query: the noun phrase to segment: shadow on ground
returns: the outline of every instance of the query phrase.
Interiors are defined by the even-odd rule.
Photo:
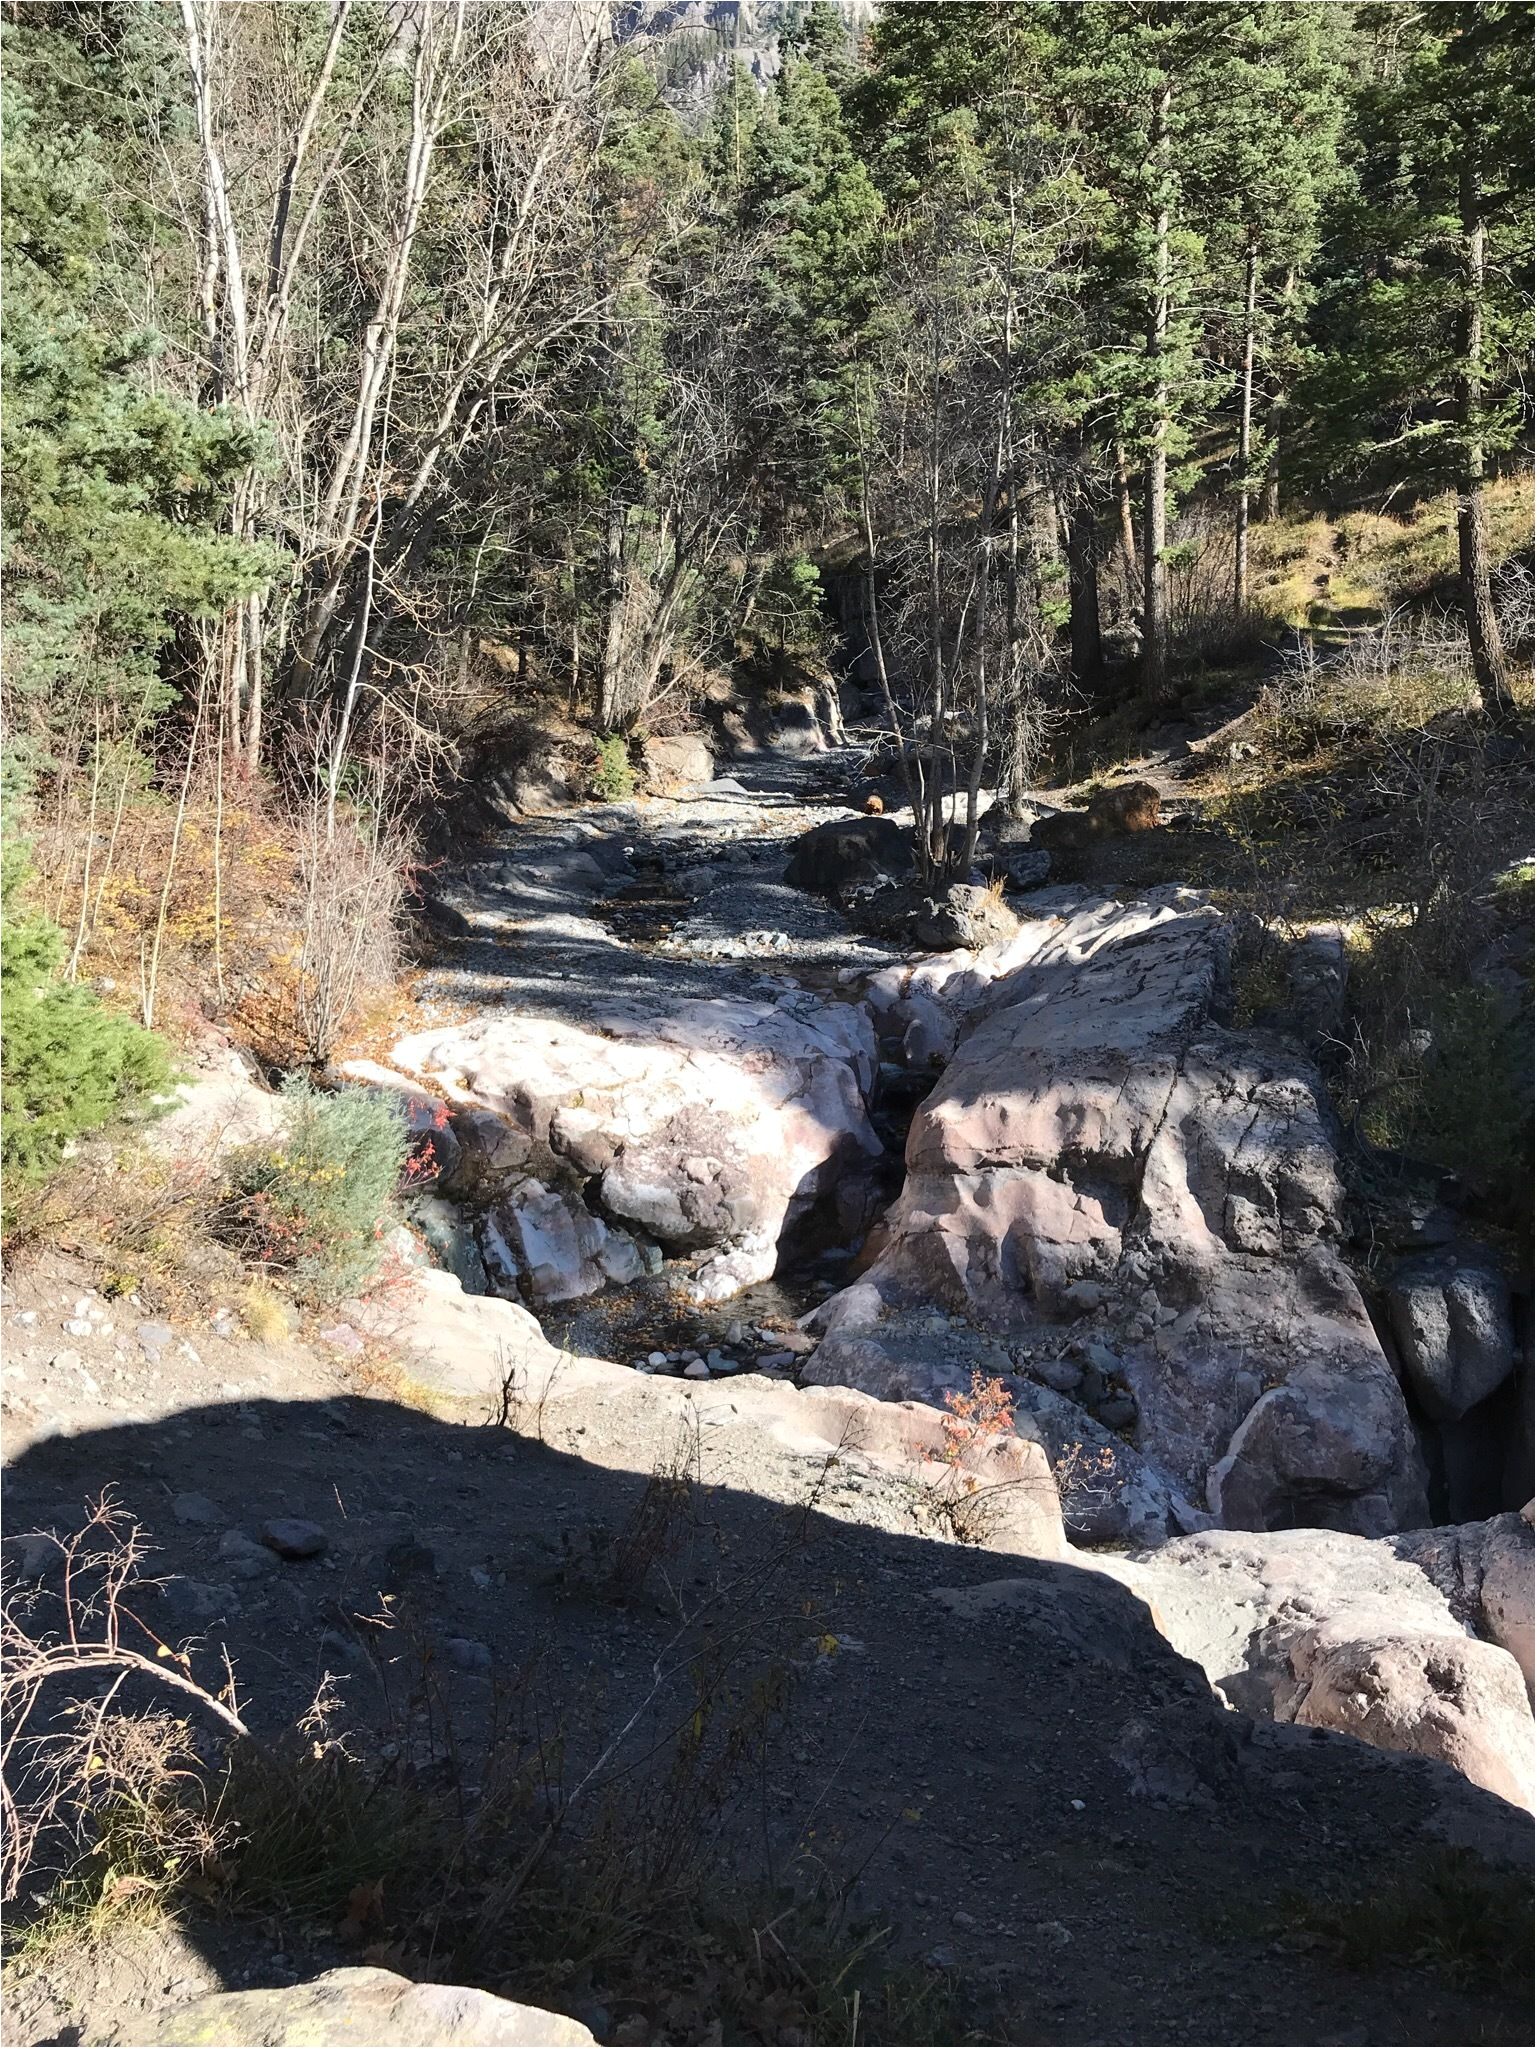
[[[1425,1761],[1383,1755],[1321,1731],[1268,1730],[1222,1711],[1128,1592],[1092,1572],[883,1533],[821,1512],[829,1488],[856,1488],[858,1473],[806,1460],[806,1506],[788,1508],[713,1482],[712,1429],[662,1453],[674,1477],[665,1537],[621,1585],[611,1565],[656,1487],[598,1415],[556,1445],[500,1427],[451,1424],[383,1400],[209,1405],[151,1423],[46,1440],[23,1455],[8,1480],[8,1529],[74,1528],[88,1499],[110,1485],[155,1545],[164,1588],[139,1600],[147,1623],[173,1644],[195,1637],[192,1669],[214,1681],[227,1646],[253,1731],[264,1739],[293,1724],[331,1672],[357,1749],[391,1743],[470,1804],[489,1797],[479,1764],[514,1695],[569,1723],[565,1773],[576,1778],[625,1729],[605,1769],[645,1778],[695,1712],[689,1628],[725,1644],[735,1697],[771,1666],[793,1681],[788,1711],[752,1778],[719,1815],[719,1853],[744,1877],[770,1858],[781,1881],[815,1864],[851,1879],[905,1952],[949,1968],[985,2038],[1013,2042],[1463,2042],[1527,2038],[1521,1999],[1395,1955],[1373,1970],[1348,1969],[1315,1934],[1289,1939],[1286,1898],[1371,1898],[1455,1827],[1520,1857],[1526,1818]],[[244,1946],[241,1981],[275,1981],[359,1957],[336,1940],[343,1895]],[[327,1540],[321,1556],[284,1564],[240,1548],[272,1516],[316,1522]],[[443,1974],[411,1930],[392,1924],[391,1872],[382,1871],[377,1937],[400,1944],[395,1968]],[[213,1918],[190,1931],[213,1958],[230,1954],[229,1926]],[[938,1599],[1007,1577],[1013,1588],[991,1604]],[[517,1980],[516,1954],[502,1954],[497,1988]]]

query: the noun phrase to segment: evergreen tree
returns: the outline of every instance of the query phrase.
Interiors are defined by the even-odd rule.
[[[201,408],[153,386],[150,369],[160,345],[156,333],[120,323],[107,209],[112,187],[106,149],[96,131],[58,120],[61,83],[86,67],[86,56],[55,31],[23,22],[6,24],[3,93],[3,209],[0,213],[0,366],[5,394],[0,439],[5,481],[0,557],[10,648],[8,675],[18,749],[47,757],[48,735],[80,722],[92,705],[138,732],[175,694],[160,661],[181,617],[215,615],[264,580],[268,559],[217,531],[221,503],[256,451],[251,430],[221,410]],[[78,98],[109,120],[122,109],[108,90],[86,95],[87,75]]]
[[[792,516],[808,514],[839,475],[840,451],[847,449],[851,366],[874,310],[883,207],[868,170],[854,150],[837,90],[812,51],[824,51],[842,29],[834,8],[814,8],[757,122],[739,203],[741,225],[760,245],[754,311],[757,359],[766,367],[775,413],[771,457],[760,473],[770,528],[782,535]]]
[[[1333,257],[1314,320],[1316,364],[1299,398],[1308,422],[1305,455],[1313,479],[1333,485],[1456,489],[1461,593],[1477,680],[1490,707],[1511,708],[1507,661],[1492,600],[1483,488],[1489,462],[1528,435],[1529,279],[1531,264],[1529,97],[1533,9],[1499,1],[1486,5],[1398,6],[1371,11],[1346,140],[1353,181],[1337,195],[1328,224]]]
[[[1298,315],[1309,290],[1322,204],[1337,178],[1337,152],[1344,105],[1341,20],[1335,10],[1316,6],[1266,8],[1233,63],[1233,98],[1239,118],[1221,122],[1221,150],[1205,171],[1218,188],[1202,197],[1201,210],[1212,223],[1209,249],[1218,303],[1233,307],[1237,394],[1236,505],[1233,582],[1233,608],[1241,614],[1248,604],[1248,537],[1252,498],[1267,474],[1277,476],[1278,451],[1273,442]],[[1268,422],[1257,418],[1258,381],[1267,371],[1272,388]]]
[[[65,944],[58,926],[25,906],[26,850],[13,840],[0,853],[0,1155],[4,1172],[22,1181],[43,1178],[57,1165],[71,1139],[96,1129],[118,1114],[147,1108],[172,1079],[163,1042],[107,1007],[89,990],[58,978]]]

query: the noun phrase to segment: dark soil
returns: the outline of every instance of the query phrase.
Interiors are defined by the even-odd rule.
[[[566,1717],[578,1755],[598,1745],[645,1701],[686,1609],[719,1633],[739,1629],[742,1683],[758,1655],[787,1662],[796,1681],[790,1717],[726,1817],[722,1848],[744,1880],[771,1855],[781,1879],[816,1863],[851,1875],[905,1952],[950,1972],[978,2038],[1012,2042],[1500,2042],[1527,2039],[1528,2009],[1517,1994],[1398,1959],[1367,1973],[1343,1967],[1314,1932],[1296,1933],[1296,1896],[1372,1897],[1432,1848],[1442,1798],[1499,1835],[1512,1811],[1434,1767],[1316,1732],[1261,1730],[1214,1707],[1202,1678],[1172,1653],[1141,1606],[1115,1584],[1069,1566],[1000,1559],[756,1497],[721,1433],[706,1431],[677,1546],[638,1592],[607,1598],[580,1565],[633,1510],[651,1451],[628,1413],[564,1413],[558,1442],[433,1420],[391,1402],[353,1397],[206,1405],[154,1422],[49,1438],[26,1451],[9,1480],[9,1528],[71,1525],[86,1499],[109,1483],[152,1535],[171,1588],[146,1610],[156,1629],[177,1639],[186,1581],[215,1590],[198,1669],[215,1674],[214,1646],[227,1643],[256,1732],[271,1736],[303,1713],[324,1671],[334,1671],[357,1742],[426,1743],[425,1727],[405,1706],[425,1650],[468,1783],[501,1701],[536,1663],[550,1714]],[[12,2041],[134,2039],[131,2001],[162,2002],[154,1968],[114,1978],[76,1953],[13,1986]],[[306,1920],[214,1919],[185,1930],[226,1981],[281,1982],[356,1956],[337,1943],[345,1896]],[[279,1514],[313,1519],[328,1532],[326,1556],[230,1585],[220,1534]],[[407,1973],[454,1975],[429,1955],[385,1872],[379,1940]],[[931,1595],[1000,1578],[1006,1569],[1025,1604],[962,1620]],[[674,1724],[680,1699],[663,1686],[627,1741],[633,1757]],[[194,1489],[220,1510],[207,1527],[177,1522],[171,1500]],[[485,1646],[488,1670],[459,1670],[441,1650],[450,1637]],[[383,1633],[366,1625],[388,1594],[398,1622]],[[822,1486],[856,1488],[859,1474],[832,1472]]]

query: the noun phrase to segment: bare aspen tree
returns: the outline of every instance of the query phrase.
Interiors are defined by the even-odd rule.
[[[871,363],[854,410],[865,570],[865,607],[876,673],[915,819],[914,856],[921,880],[963,875],[974,861],[985,781],[993,770],[1014,801],[1027,782],[1039,736],[1041,686],[1057,665],[1042,611],[1041,569],[1050,547],[1042,510],[1049,421],[1024,403],[1023,390],[1046,382],[1064,342],[1052,323],[1061,270],[1055,259],[1068,225],[1062,202],[1028,162],[1002,182],[993,213],[982,219],[963,177],[915,205],[889,265],[885,356]]]

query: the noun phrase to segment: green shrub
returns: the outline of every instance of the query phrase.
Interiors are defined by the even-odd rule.
[[[290,1106],[286,1138],[245,1147],[231,1159],[228,1194],[218,1217],[219,1234],[250,1259],[285,1271],[295,1292],[314,1301],[337,1299],[356,1290],[375,1272],[391,1204],[404,1172],[409,1141],[407,1123],[399,1106],[387,1093],[358,1087],[324,1095],[296,1076],[282,1090]]]
[[[57,925],[20,902],[29,871],[25,848],[18,841],[0,853],[0,1153],[5,1174],[22,1183],[42,1180],[58,1165],[71,1138],[95,1130],[120,1114],[153,1109],[155,1094],[169,1090],[173,1076],[165,1043],[104,1004],[89,989],[59,979],[65,941]]]
[[[599,740],[590,776],[590,786],[593,794],[607,802],[629,801],[635,793],[636,777],[630,760],[627,742],[622,735],[609,735]]]

